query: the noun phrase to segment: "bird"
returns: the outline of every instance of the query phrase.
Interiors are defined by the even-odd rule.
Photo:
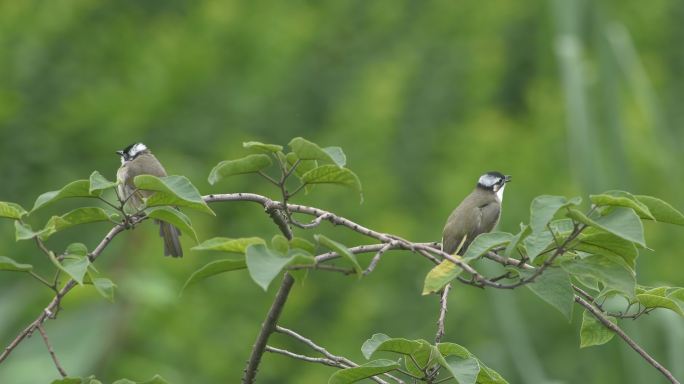
[[[478,235],[489,232],[494,229],[500,218],[503,196],[506,183],[511,182],[511,176],[495,171],[491,171],[481,175],[475,188],[453,211],[448,218],[443,230],[442,241],[442,251],[452,255],[457,252],[463,254],[468,247]]]
[[[139,142],[130,145],[123,149],[115,152],[120,156],[121,161],[121,165],[117,172],[117,178],[118,184],[117,189],[119,197],[125,207],[131,208],[137,211],[144,207],[143,198],[148,197],[155,192],[142,190],[138,190],[134,184],[134,178],[139,175],[151,175],[159,177],[167,176],[165,169],[144,143]],[[164,256],[182,257],[183,253],[179,239],[180,231],[176,227],[169,223],[157,220],[154,221],[160,225],[160,235],[163,239],[164,243]]]

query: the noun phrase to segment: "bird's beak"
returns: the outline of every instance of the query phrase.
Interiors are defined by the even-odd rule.
[[[507,183],[511,181],[511,175],[505,175],[504,180]]]
[[[122,150],[118,150],[117,152],[116,150],[116,154],[120,155],[118,156],[123,156],[123,154],[124,154]]]

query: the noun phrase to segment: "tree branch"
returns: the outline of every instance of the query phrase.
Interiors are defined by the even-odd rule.
[[[244,371],[244,375],[242,381],[243,384],[252,384],[255,380],[259,364],[264,353],[269,336],[275,329],[278,320],[294,282],[294,278],[289,273],[285,273],[283,280],[259,333]]]
[[[47,335],[42,325],[38,325],[37,328],[42,337],[44,342],[53,361],[58,371],[62,377],[66,377],[67,373],[61,365],[50,343]]]
[[[447,309],[447,302],[448,294],[451,288],[451,282],[443,288],[440,298],[440,309],[437,323],[438,329],[435,338],[435,344],[440,343],[445,333],[445,321]]]

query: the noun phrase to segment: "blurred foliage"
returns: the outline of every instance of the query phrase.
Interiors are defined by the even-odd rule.
[[[492,3],[435,1],[256,2],[211,0],[165,1],[0,1],[0,199],[30,207],[37,196],[97,170],[111,180],[120,162],[114,152],[137,140],[147,143],[171,174],[187,175],[202,193],[246,191],[278,195],[257,176],[234,178],[210,187],[207,174],[219,161],[245,155],[240,142],[252,140],[285,144],[292,137],[305,136],[323,145],[341,145],[364,185],[364,203],[335,187],[322,186],[296,201],[329,209],[373,228],[418,241],[438,240],[447,214],[470,191],[481,172],[497,168],[515,177],[506,195],[500,229],[513,232],[527,219],[530,200],[540,194],[571,195],[617,189],[658,196],[682,209],[682,95],[684,4],[680,1],[560,0]],[[114,305],[102,300],[93,289],[78,289],[63,302],[64,312],[45,326],[67,371],[74,376],[95,374],[106,382],[123,377],[142,381],[158,373],[173,383],[237,382],[275,288],[264,294],[245,273],[231,273],[199,283],[178,297],[181,286],[193,270],[213,259],[210,253],[188,252],[182,260],[162,258],[161,242],[153,225],[143,225],[115,239],[96,265],[118,284]],[[525,289],[512,292],[484,291],[458,285],[451,291],[446,340],[464,345],[512,382],[576,382],[627,383],[662,382],[659,375],[622,342],[578,350],[579,310],[571,324]],[[408,338],[430,338],[434,332],[439,298],[419,295],[430,265],[406,252],[388,252],[374,273],[361,280],[313,272],[303,286],[295,287],[281,322],[335,352],[361,362],[360,344],[376,331]],[[20,274],[0,274],[0,341],[5,345],[45,306],[50,292]],[[190,212],[201,241],[216,236],[271,236],[278,231],[258,206],[245,203],[213,204],[217,218]],[[624,327],[679,378],[684,378],[682,320],[670,313],[656,313]],[[640,283],[684,285],[680,253],[684,240],[676,228],[646,229],[650,251],[639,258]],[[41,383],[57,376],[40,338],[32,336],[0,368],[0,383]],[[266,354],[258,377],[261,383],[318,383],[326,381],[332,369]],[[37,266],[49,264],[31,244],[15,243],[12,221],[0,220],[0,254]],[[56,250],[78,240],[93,248],[110,226],[105,222],[54,235],[48,242]],[[348,245],[368,241],[357,235],[325,226],[321,232]],[[44,209],[42,222],[71,208],[67,201]],[[295,350],[301,347],[275,334],[272,343]]]

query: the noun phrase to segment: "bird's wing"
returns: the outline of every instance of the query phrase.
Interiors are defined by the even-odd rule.
[[[476,236],[482,233],[490,232],[495,227],[498,222],[500,214],[500,204],[496,202],[491,202],[487,204],[482,206],[477,210],[481,213],[479,215],[481,219],[478,226],[478,232]]]

